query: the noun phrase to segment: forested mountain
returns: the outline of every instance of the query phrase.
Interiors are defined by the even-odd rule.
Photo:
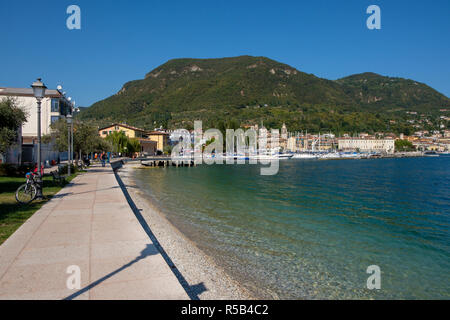
[[[144,79],[127,82],[118,93],[83,110],[79,115],[82,119],[89,120],[102,124],[118,121],[149,129],[159,126],[172,128],[179,127],[190,128],[194,120],[203,120],[205,127],[215,127],[226,126],[235,127],[264,121],[267,127],[278,127],[285,121],[290,130],[331,131],[372,131],[385,130],[404,131],[403,126],[407,126],[402,120],[405,111],[418,111],[432,114],[450,106],[450,99],[424,84],[412,80],[386,77],[372,73],[359,74],[332,81],[299,71],[289,66],[264,57],[241,56],[232,58],[210,59],[177,59],[171,60],[148,73]],[[392,128],[393,118],[399,127]]]

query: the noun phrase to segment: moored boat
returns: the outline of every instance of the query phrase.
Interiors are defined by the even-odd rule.
[[[434,151],[427,151],[423,153],[424,156],[429,157],[437,157],[441,156],[436,152]]]
[[[292,159],[317,159],[317,155],[310,153],[297,153],[292,156]]]

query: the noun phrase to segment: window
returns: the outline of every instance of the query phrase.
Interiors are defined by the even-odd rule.
[[[53,123],[59,120],[61,118],[58,116],[51,116],[51,123]]]
[[[107,131],[103,131],[102,133],[103,135],[107,135],[109,133]]]
[[[57,112],[61,111],[59,109],[59,99],[51,99],[51,112]]]

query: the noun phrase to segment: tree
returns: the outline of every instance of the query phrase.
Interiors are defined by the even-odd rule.
[[[115,152],[129,154],[140,152],[141,148],[141,146],[139,140],[135,138],[128,138],[125,133],[121,131],[119,132],[115,131],[117,132],[113,132],[106,137],[106,141],[108,141],[112,146],[112,150]]]
[[[4,156],[11,146],[17,141],[18,137],[18,130],[26,121],[27,115],[24,110],[18,106],[15,100],[10,98],[0,101],[0,155]]]
[[[108,141],[111,143],[113,152],[121,153],[125,153],[128,143],[128,138],[125,133],[121,131],[119,132],[115,131],[110,134],[106,137],[106,141]]]
[[[169,145],[165,145],[164,148],[163,153],[166,155],[171,155],[172,149],[173,149],[172,146]]]
[[[92,152],[111,151],[112,147],[110,143],[101,138],[98,134],[97,128],[89,124],[78,121],[73,123],[73,147],[78,159],[83,154],[88,154]],[[43,137],[43,142],[46,143],[54,142],[55,146],[58,151],[68,151],[68,125],[65,120],[61,119],[51,125],[52,133]]]
[[[141,150],[141,145],[138,139],[134,138],[130,138],[128,139],[127,148],[127,152],[132,154],[137,153],[139,153]]]
[[[415,151],[415,148],[411,142],[407,140],[401,140],[399,139],[395,141],[395,150],[398,151],[404,152],[405,151]]]

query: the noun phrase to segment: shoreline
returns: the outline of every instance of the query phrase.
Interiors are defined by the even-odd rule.
[[[194,294],[201,300],[253,300],[258,298],[256,296],[233,279],[208,256],[183,234],[166,218],[164,214],[153,205],[151,201],[142,195],[139,189],[135,188],[135,183],[131,175],[131,171],[137,167],[127,163],[117,172],[123,181],[130,195],[157,239],[186,280]]]

